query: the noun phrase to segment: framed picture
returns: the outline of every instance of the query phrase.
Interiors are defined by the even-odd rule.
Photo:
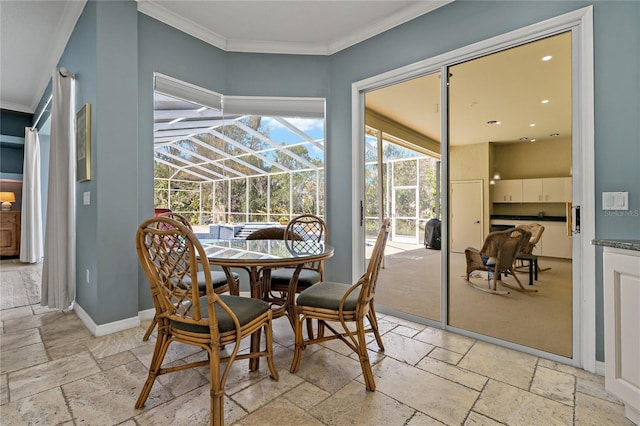
[[[87,102],[76,114],[76,180],[80,182],[91,180],[91,105]]]

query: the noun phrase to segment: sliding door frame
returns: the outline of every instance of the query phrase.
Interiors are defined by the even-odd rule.
[[[352,226],[353,232],[352,249],[352,277],[355,281],[364,269],[364,228],[361,222],[361,208],[364,198],[364,93],[434,72],[447,76],[449,67],[463,62],[563,32],[572,31],[572,111],[573,115],[572,132],[572,158],[576,161],[573,166],[573,206],[580,206],[582,211],[588,213],[582,216],[579,238],[573,238],[573,287],[572,291],[573,339],[573,358],[568,358],[448,326],[448,293],[449,271],[448,247],[449,233],[449,144],[447,79],[441,79],[441,130],[442,177],[445,189],[441,192],[443,197],[442,248],[441,321],[424,320],[425,324],[457,332],[482,340],[585,369],[592,372],[603,370],[601,365],[596,365],[596,336],[595,249],[590,241],[595,237],[595,219],[592,213],[595,209],[593,46],[593,8],[590,6],[516,30],[434,57],[356,82],[352,84],[352,140],[356,141],[352,148],[353,159],[352,178],[353,185]]]

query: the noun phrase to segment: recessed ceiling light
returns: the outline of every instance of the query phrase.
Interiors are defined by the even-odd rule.
[[[529,140],[528,137],[522,137],[521,136],[520,141],[525,141]]]
[[[537,125],[534,123],[529,124],[530,127],[534,127]]]
[[[541,101],[542,104],[546,104],[550,102],[549,101],[548,99],[545,99]]]
[[[531,139],[530,142],[534,142],[537,140],[535,139]]]
[[[501,124],[501,122],[496,120],[489,120],[491,121],[487,121],[487,124],[495,125],[493,124],[497,125]]]
[[[549,135],[552,137],[556,137],[560,135],[559,133],[553,133]]]
[[[552,59],[552,56],[551,55],[547,55],[547,56],[542,57],[542,61],[548,61]]]

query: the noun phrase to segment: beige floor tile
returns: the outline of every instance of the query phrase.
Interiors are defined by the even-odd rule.
[[[503,423],[498,422],[488,417],[482,415],[473,411],[469,415],[467,419],[464,424],[464,426],[496,426],[503,425]]]
[[[308,426],[323,426],[323,423],[313,417],[304,410],[295,405],[287,399],[282,398],[273,401],[245,417],[234,422],[229,421],[225,419],[225,423],[234,426],[281,426],[285,425]]]
[[[209,424],[210,412],[210,408],[209,385],[205,385],[179,397],[170,400],[163,404],[158,406],[151,410],[147,409],[143,412],[135,417],[136,424],[143,426],[153,426],[162,425],[183,426],[204,425]],[[229,425],[236,419],[240,418],[247,414],[241,408],[228,398],[224,398],[225,425]]]
[[[428,356],[435,359],[448,363],[448,364],[457,365],[462,358],[463,358],[463,354],[455,352],[442,348],[437,347],[432,351],[430,352]]]
[[[69,357],[40,364],[36,366],[10,373],[8,378],[9,382],[10,396],[11,400],[15,400],[36,394],[43,391],[65,384],[96,373],[100,371],[98,366],[88,352],[84,352]]]
[[[363,385],[356,382],[351,382],[317,406],[310,410],[310,414],[326,425],[380,425],[391,426],[396,425],[400,426],[405,424],[412,416],[415,410],[387,396],[381,392],[368,392]]]
[[[61,388],[58,387],[27,397],[17,400],[2,406],[0,410],[2,414],[2,424],[7,425],[41,425],[45,426],[57,424],[72,420],[72,417],[67,408]]]
[[[74,418],[79,423],[90,425],[114,425],[134,416],[139,412],[134,405],[147,375],[145,370],[138,360],[110,370],[106,372],[100,372],[74,381],[61,386],[65,395]],[[174,398],[164,387],[155,382],[150,395],[145,404],[147,408],[154,407]]]
[[[46,351],[42,343],[37,343],[26,346],[17,348],[12,350],[2,351],[1,356],[0,369],[0,373],[8,373],[35,366],[49,361]]]
[[[55,360],[88,351],[88,349],[84,342],[90,342],[89,338],[88,340],[82,341],[78,343],[71,343],[60,346],[53,347],[48,349],[47,352],[51,360]]]
[[[478,396],[479,392],[460,385],[415,367],[397,361],[390,358],[386,358],[374,366],[374,373],[377,390],[435,419],[447,424],[461,424]]]
[[[326,391],[333,393],[344,386],[349,382],[362,374],[360,364],[357,360],[342,356],[337,356],[335,352],[325,348],[312,353],[307,353],[307,350],[303,351],[300,365],[296,375]]]
[[[307,382],[303,382],[287,392],[283,396],[284,398],[292,402],[299,407],[306,411],[308,411],[330,396],[331,394]]]
[[[406,424],[406,426],[440,426],[445,424],[424,414],[419,412],[415,412],[413,416]]]
[[[595,376],[586,378],[581,376],[577,378],[577,382],[576,391],[599,398],[607,400],[614,403],[622,404],[622,401],[616,396],[606,391],[605,386],[605,378],[602,376]]]
[[[395,333],[395,330],[384,335],[383,340],[385,347],[385,354],[387,357],[391,357],[399,361],[412,365],[416,365],[419,361],[425,357],[435,348],[433,345],[412,339]]]
[[[413,337],[416,338],[414,339],[424,342],[446,349],[450,351],[465,354],[473,345],[475,341],[474,339],[459,335],[443,330],[428,327]]]
[[[18,307],[0,310],[0,318],[4,321],[11,319],[25,317],[33,315],[33,312],[30,306],[22,306]]]
[[[33,328],[39,327],[43,325],[55,322],[65,314],[59,311],[55,311],[42,314],[5,320],[5,328],[7,333]]]
[[[397,325],[393,330],[394,333],[399,334],[403,336],[411,338],[418,334],[424,328],[418,329],[420,330],[402,325]]]
[[[537,426],[568,425],[573,423],[573,408],[566,405],[525,391],[517,387],[496,381],[490,380],[480,396],[474,407],[474,411],[503,423],[511,425],[526,425]]]
[[[0,351],[2,352],[14,350],[23,347],[39,343],[42,343],[42,341],[39,330],[36,328],[29,329],[15,332],[8,332],[0,336]]]
[[[252,412],[295,387],[302,383],[303,379],[295,375],[284,372],[279,375],[279,380],[275,381],[268,376],[250,386],[238,392],[231,394],[232,399],[248,412]]]
[[[0,377],[0,405],[6,404],[9,400],[8,384],[7,375],[8,374],[1,374]]]
[[[478,391],[481,391],[485,385],[488,379],[484,376],[465,370],[450,364],[427,357],[421,361],[416,366],[419,368],[438,376]]]
[[[96,337],[84,343],[96,359],[99,359],[135,348],[147,345],[147,342],[143,342],[144,331],[138,328],[134,328],[126,330],[104,336]]]
[[[459,363],[458,366],[477,373],[518,387],[522,389],[528,390],[535,370],[537,359],[536,357],[513,350],[496,346],[483,342],[477,341],[474,345]]]
[[[530,390],[531,392],[570,406],[574,405],[575,384],[576,380],[575,376],[569,374],[539,366],[536,370]]]
[[[628,426],[633,426],[633,423],[624,416],[624,405],[618,404],[578,392],[576,393],[575,420],[575,425],[586,426],[590,425],[595,426],[607,425]]]
[[[119,366],[124,365],[136,360],[135,356],[129,351],[125,351],[109,356],[97,360],[98,364],[103,371],[111,369]]]
[[[202,366],[173,372],[158,376],[155,380],[158,382],[174,396],[179,396],[189,392],[199,387],[209,384],[209,366]],[[170,364],[166,364],[165,367],[172,367],[186,364],[185,360],[179,360]],[[145,365],[145,375],[148,371],[148,369]]]
[[[74,343],[79,343],[93,338],[91,333],[77,316],[75,313],[68,313],[51,323],[43,325],[40,329],[43,339],[44,344],[47,349]]]

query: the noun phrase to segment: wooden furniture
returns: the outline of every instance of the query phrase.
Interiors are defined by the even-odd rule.
[[[269,276],[271,269],[287,267],[295,267],[287,291],[287,300],[284,305],[272,307],[274,319],[287,314],[293,328],[293,309],[299,275],[305,263],[325,260],[333,256],[334,250],[331,246],[318,242],[310,242],[295,240],[272,239],[266,240],[215,240],[201,239],[209,263],[221,267],[228,277],[232,268],[241,268],[248,271],[252,298],[261,299],[264,295],[263,276]],[[252,347],[257,350],[260,340],[259,335],[252,336]],[[251,361],[256,368],[259,360],[255,359]]]
[[[550,257],[568,259],[572,259],[572,237],[570,229],[570,224],[566,221],[543,221],[545,229],[544,234],[536,244],[533,250],[532,254],[544,257]],[[532,220],[491,219],[490,225],[503,225],[513,227],[530,224]]]
[[[211,271],[211,279],[214,290],[218,295],[227,292],[233,295],[239,295],[239,276],[237,273],[233,273],[232,281],[228,281],[225,273],[220,271]],[[187,218],[177,213],[168,211],[156,214],[155,217],[161,217],[174,220],[185,226],[190,230],[192,230],[191,225]],[[156,309],[156,313],[143,338],[143,341],[147,341],[158,323],[158,313]],[[198,274],[198,284],[201,295],[205,295],[206,291],[205,280],[203,276],[204,272],[200,271]],[[172,227],[171,223],[163,222],[154,222],[162,228]]]
[[[605,389],[624,401],[625,407],[625,416],[636,424],[640,424],[640,311],[638,307],[640,303],[640,241],[636,241],[634,250],[614,247],[605,246],[603,255],[604,301],[605,359]]]
[[[0,211],[0,256],[15,256],[20,254],[21,222],[21,211]]]
[[[366,389],[370,391],[375,391],[375,382],[371,367],[367,348],[366,333],[373,333],[380,350],[384,352],[384,347],[379,331],[374,306],[375,288],[389,232],[390,219],[386,218],[383,222],[377,237],[369,263],[366,271],[354,285],[331,282],[324,282],[314,285],[299,294],[294,309],[295,321],[295,350],[290,372],[295,373],[299,368],[303,349],[309,345],[339,339],[358,355],[365,383]],[[302,329],[303,322],[314,319],[318,321],[318,330],[317,337],[304,340]],[[332,334],[324,336],[324,329],[329,330]],[[368,321],[370,328],[365,328],[365,317]]]
[[[272,338],[272,312],[266,302],[250,298],[228,295],[219,295],[214,291],[208,262],[200,262],[206,255],[199,241],[189,228],[171,219],[158,217],[147,220],[139,226],[136,237],[136,247],[140,263],[150,285],[159,324],[157,338],[149,369],[148,377],[135,404],[135,408],[141,408],[147,399],[157,376],[190,368],[209,365],[210,397],[210,424],[220,426],[224,425],[224,386],[234,360],[267,358],[271,379],[279,380],[273,359]],[[207,359],[171,367],[161,365],[172,342],[178,342],[199,347],[207,352]],[[266,348],[261,351],[257,348],[239,353],[241,340],[251,335],[259,335],[263,331],[266,336]],[[205,294],[203,297],[198,285],[200,267],[205,284]],[[220,354],[223,348],[227,357]],[[164,386],[172,386],[170,380]],[[221,369],[221,363],[227,364]]]
[[[502,231],[496,231],[488,234],[481,250],[473,248],[467,248],[465,251],[466,267],[466,282],[473,287],[480,290],[494,294],[507,295],[510,291],[498,290],[497,285],[498,281],[503,286],[516,290],[526,292],[537,292],[537,289],[525,288],[515,274],[514,266],[516,257],[521,251],[522,247],[528,242],[531,237],[531,233],[525,229],[519,228],[512,228]],[[481,286],[470,281],[471,273],[478,270],[486,271],[492,274],[492,278],[488,280],[487,286]],[[518,286],[503,282],[501,278],[502,274],[510,274],[517,281]]]

